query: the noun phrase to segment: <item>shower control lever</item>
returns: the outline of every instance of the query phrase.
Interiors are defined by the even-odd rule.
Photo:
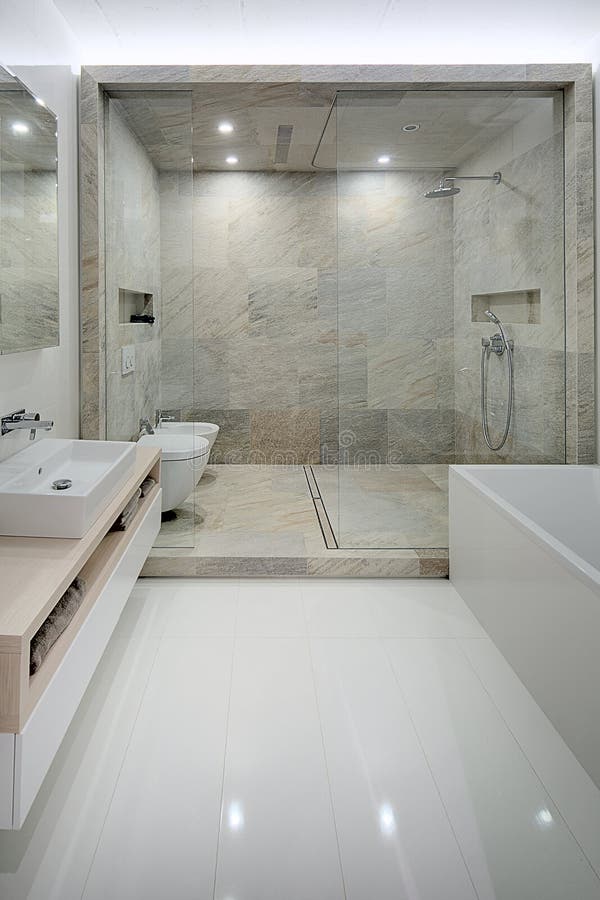
[[[502,355],[507,348],[514,351],[514,342],[511,340],[506,340],[501,333],[496,333],[490,338],[482,337],[482,348],[486,348],[488,352],[492,352],[498,355]]]

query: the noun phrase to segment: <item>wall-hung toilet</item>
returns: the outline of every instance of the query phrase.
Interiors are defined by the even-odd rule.
[[[158,447],[162,450],[161,467],[162,513],[178,508],[193,492],[200,479],[208,461],[210,450],[210,444],[206,438],[190,434],[172,434],[164,432],[144,435],[139,438],[139,445]]]
[[[159,433],[174,434],[188,434],[208,439],[209,445],[209,449],[212,449],[219,431],[219,426],[213,423],[201,422],[191,422],[171,421],[163,419],[155,428],[155,432]]]

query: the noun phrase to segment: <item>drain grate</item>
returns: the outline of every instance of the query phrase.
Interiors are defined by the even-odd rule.
[[[328,514],[321,496],[312,466],[303,466],[304,472],[320,529],[325,543],[326,549],[335,550],[339,549],[336,537],[330,522]]]

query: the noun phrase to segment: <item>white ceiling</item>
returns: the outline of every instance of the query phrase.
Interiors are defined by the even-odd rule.
[[[596,0],[572,0],[567,4],[558,0],[504,0],[492,3],[485,0],[377,0],[53,0],[81,44],[84,64],[161,64],[388,63],[452,63],[585,61],[588,44],[600,33],[600,2]]]
[[[195,170],[229,170],[224,157],[233,153],[239,160],[238,171],[314,171],[313,156],[318,169],[382,170],[376,159],[381,155],[390,155],[389,169],[453,169],[482,150],[524,119],[539,143],[553,133],[556,125],[555,103],[561,101],[552,92],[523,95],[509,91],[392,91],[344,92],[328,117],[335,91],[331,85],[315,83],[308,88],[297,85],[207,84],[189,91],[113,91],[110,110],[114,108],[140,140],[158,169],[186,170],[193,156]],[[291,140],[285,160],[275,160],[279,125],[291,129]],[[224,137],[216,127],[222,119],[232,123],[235,132]],[[418,131],[403,133],[402,126],[411,123],[419,123]]]

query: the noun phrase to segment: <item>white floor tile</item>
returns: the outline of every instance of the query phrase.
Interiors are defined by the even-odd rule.
[[[600,884],[553,804],[455,641],[451,640],[390,640],[385,642],[421,741],[470,871],[480,900],[564,900],[575,896],[579,900],[596,900],[600,895]]]
[[[236,641],[215,898],[221,900],[342,900],[343,888],[308,646],[305,639],[276,639],[241,638]]]
[[[237,636],[276,637],[298,637],[307,635],[303,610],[300,583],[295,581],[271,579],[267,581],[248,580],[240,585],[237,625]]]
[[[380,583],[370,590],[374,613],[380,635],[384,637],[453,637],[476,638],[487,637],[486,633],[471,611],[451,584],[446,581],[431,582],[423,581],[404,585],[398,582]]]
[[[355,581],[336,581],[329,585],[319,582],[313,584],[309,579],[302,583],[302,594],[308,632],[311,637],[376,637],[378,632],[369,595],[369,581],[365,580],[365,584]]]
[[[135,642],[112,640],[88,689],[22,830],[17,832],[0,832],[0,898],[8,900],[80,900],[88,873],[158,647],[158,642]]]
[[[200,589],[186,587],[178,588],[173,596],[163,632],[165,637],[188,636],[186,637],[234,636],[237,607],[238,586],[233,585],[207,585]]]
[[[348,900],[361,900],[371,897],[381,900],[475,900],[476,896],[465,865],[385,652],[380,641],[371,639],[316,639],[311,642],[318,699]]]
[[[134,591],[123,612],[115,633],[119,636],[154,637],[211,637],[234,636],[235,625],[239,585],[238,581],[198,579],[195,584],[188,582],[180,583],[178,579],[165,579],[163,585],[142,586]]]
[[[8,900],[135,900],[211,900],[215,883],[217,900],[439,900],[468,900],[473,896],[464,861],[482,900],[599,900],[600,886],[584,855],[600,870],[600,794],[536,704],[447,582],[392,580],[288,580],[152,579],[139,582],[22,832],[0,834],[0,898]]]
[[[87,900],[104,900],[110,896],[122,900],[164,900],[169,897],[188,900],[212,896],[214,878],[232,652],[232,639],[185,638],[162,641],[101,837],[83,897]]]
[[[600,791],[588,775],[492,641],[488,639],[484,641],[461,641],[461,646],[469,661],[547,790],[597,873],[600,873]]]

